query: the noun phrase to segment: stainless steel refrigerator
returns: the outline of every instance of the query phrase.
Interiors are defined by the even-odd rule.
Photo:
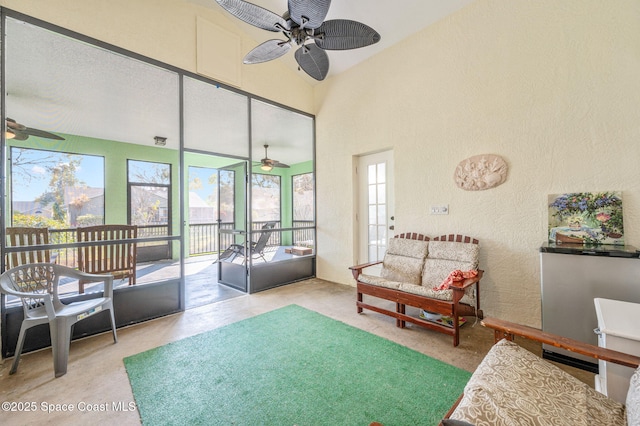
[[[594,305],[594,298],[601,298],[640,303],[640,253],[635,247],[606,245],[589,246],[546,243],[540,249],[542,308],[542,327],[543,331],[571,338],[598,346],[597,336],[593,331],[599,326]],[[598,365],[594,359],[545,344],[543,348],[543,357],[597,373]]]

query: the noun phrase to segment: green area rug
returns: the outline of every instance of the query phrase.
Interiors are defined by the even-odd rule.
[[[148,425],[351,425],[368,425],[375,420],[385,425],[436,425],[459,396],[470,376],[467,372],[390,341],[295,305],[291,305],[261,315],[159,347],[124,359],[126,368],[143,424]]]

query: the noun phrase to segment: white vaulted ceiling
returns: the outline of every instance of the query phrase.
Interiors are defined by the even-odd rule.
[[[361,22],[375,29],[381,36],[381,41],[373,45],[359,49],[344,51],[329,51],[330,67],[328,77],[335,76],[385,49],[390,47],[409,36],[442,19],[473,1],[474,0],[333,0],[326,19],[347,19]],[[256,45],[267,40],[275,38],[284,38],[275,33],[259,29],[243,22],[229,14],[213,0],[187,0],[190,2],[214,9],[228,15],[240,29],[256,40]],[[287,10],[287,0],[252,0],[249,2],[281,15]],[[279,59],[291,67],[298,69],[292,52]],[[317,84],[315,80],[301,73],[302,77],[311,84]],[[255,46],[244,46],[245,54]]]

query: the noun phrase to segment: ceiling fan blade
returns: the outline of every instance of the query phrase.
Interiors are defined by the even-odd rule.
[[[285,19],[278,15],[264,8],[242,0],[216,0],[218,4],[231,14],[247,23],[262,29],[270,31],[277,32],[290,29],[289,25]]]
[[[356,21],[340,19],[326,21],[314,31],[314,34],[319,37],[315,39],[316,46],[326,50],[343,50],[361,48],[378,42],[381,38],[380,34],[370,27],[362,23]]]
[[[291,19],[301,27],[313,29],[318,28],[323,22],[328,12],[332,0],[288,0],[288,9]]]
[[[23,132],[29,135],[44,138],[58,140],[65,140],[64,138],[59,136],[52,133],[37,129],[30,128],[26,128]]]
[[[6,123],[7,127],[14,130],[23,131],[27,128],[23,125],[10,118],[7,117],[6,119]]]
[[[27,127],[21,124],[10,118],[6,118],[6,123],[7,131],[14,135],[13,139],[22,141],[27,139],[31,136],[35,136],[43,138],[58,140],[66,140],[59,136],[52,133],[37,129]]]
[[[315,79],[321,81],[325,78],[328,73],[329,67],[329,58],[325,51],[319,48],[314,43],[300,47],[295,53],[295,58],[300,67],[308,74]]]
[[[290,166],[286,164],[275,161],[275,163],[271,165],[274,167],[283,168],[290,168]]]
[[[243,62],[245,64],[253,64],[265,62],[279,58],[288,52],[291,48],[290,42],[275,39],[273,40],[269,40],[259,45],[252,50],[244,57]]]

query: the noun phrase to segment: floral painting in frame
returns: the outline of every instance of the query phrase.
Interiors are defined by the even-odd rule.
[[[618,191],[596,192],[570,193],[549,195],[548,199],[549,217],[549,242],[560,244],[564,243],[583,244],[605,244],[624,245],[624,239],[622,193]]]

